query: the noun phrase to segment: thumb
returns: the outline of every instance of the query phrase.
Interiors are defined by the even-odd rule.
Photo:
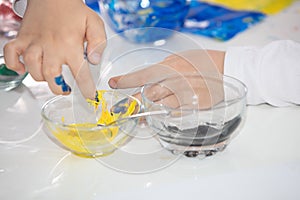
[[[96,64],[100,63],[101,57],[104,50],[106,46],[106,35],[103,20],[96,14],[87,19],[87,28],[86,33],[87,47],[87,51],[88,59],[92,64]]]
[[[3,49],[5,57],[5,61],[7,68],[8,68],[18,73],[19,74],[24,74],[26,70],[24,65],[23,62],[21,62],[19,58],[24,49],[26,49],[26,46],[27,44],[16,39],[15,39],[13,40],[12,40],[5,45]]]

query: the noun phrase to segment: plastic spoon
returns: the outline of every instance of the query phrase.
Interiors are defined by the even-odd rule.
[[[146,116],[161,115],[167,115],[171,112],[170,111],[164,110],[160,110],[158,111],[152,111],[140,113],[132,115],[122,118],[116,120],[107,124],[96,124],[99,126],[109,126],[114,124],[121,123],[124,121],[128,120],[142,117]]]

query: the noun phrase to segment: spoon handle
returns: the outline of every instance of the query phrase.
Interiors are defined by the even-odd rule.
[[[161,110],[157,111],[152,111],[144,112],[128,116],[123,118],[117,119],[117,120],[105,125],[101,124],[98,124],[98,126],[107,126],[122,122],[123,121],[129,120],[132,119],[146,116],[159,115],[166,115],[170,113],[170,111],[164,110]]]
[[[152,111],[144,112],[128,116],[129,117],[122,118],[118,120],[127,119],[129,119],[141,117],[148,116],[156,115],[160,115],[164,114],[166,115],[170,113],[169,111],[163,110],[160,110],[156,111]],[[117,119],[116,121],[118,121]]]

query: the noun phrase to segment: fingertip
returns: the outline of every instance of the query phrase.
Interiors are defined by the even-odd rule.
[[[87,55],[89,62],[91,62],[93,64],[99,64],[102,58],[102,55],[104,50],[106,46],[106,40],[102,38],[94,38],[90,36],[90,38],[87,38],[88,42],[87,47]]]
[[[67,94],[71,93],[71,88],[65,81],[62,75],[60,75],[56,77],[55,76],[54,81],[57,86],[60,86],[63,93],[63,94]]]
[[[102,54],[97,52],[94,52],[89,55],[88,56],[88,60],[93,64],[99,64],[101,60]]]
[[[71,88],[66,82],[59,68],[57,69],[53,69],[56,67],[51,68],[47,67],[49,68],[46,70],[44,68],[44,75],[45,79],[48,83],[48,85],[53,94],[58,95],[67,95],[71,93]],[[58,74],[60,75],[57,75]]]
[[[22,69],[14,70],[17,74],[18,72],[18,75],[24,75],[26,72],[25,68],[20,68]]]
[[[96,17],[92,17],[88,19],[87,24],[88,22],[86,34],[87,46],[88,59],[91,63],[95,64],[99,64],[101,60],[102,54],[106,46],[106,34],[104,29],[104,25],[101,19],[97,15]]]
[[[117,89],[117,82],[118,78],[116,77],[114,77],[110,79],[108,83],[111,88],[113,89]]]
[[[20,48],[16,43],[14,39],[13,41],[11,41],[6,44],[5,45],[3,49],[4,55],[4,60],[6,65],[8,69],[10,69],[14,71],[20,75],[24,74],[26,72],[24,64],[18,59],[20,59],[19,56]]]

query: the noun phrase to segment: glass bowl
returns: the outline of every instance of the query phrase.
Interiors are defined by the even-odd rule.
[[[223,150],[239,132],[245,119],[246,97],[247,90],[244,84],[238,80],[227,76],[214,77],[204,76],[197,73],[195,74],[179,74],[167,77],[145,85],[142,90],[142,101],[146,111],[167,110],[171,114],[156,116],[149,116],[146,118],[149,126],[156,131],[158,140],[163,147],[175,154],[183,154],[189,157],[204,157],[212,155]]]
[[[117,0],[104,0],[99,2],[102,14],[112,29],[127,39],[133,42],[152,42],[157,40],[164,39],[170,36],[172,32],[167,32],[162,29],[143,29],[149,27],[156,27],[168,29],[173,30],[179,30],[179,29],[183,23],[189,9],[189,2],[186,0]],[[126,30],[130,30],[135,29],[134,31],[126,32]]]
[[[106,105],[100,104],[97,109],[86,101],[85,99],[70,95],[68,96],[57,96],[45,103],[42,109],[41,115],[44,121],[44,126],[47,136],[59,146],[79,156],[86,157],[95,157],[108,155],[110,154],[130,141],[133,136],[133,131],[137,124],[138,119],[123,120],[119,123],[111,125],[100,125],[96,123],[103,117],[107,117],[107,114],[112,116],[111,112],[117,113],[121,114],[116,119],[122,118],[124,113],[128,110],[132,102],[136,102],[134,109],[132,114],[140,111],[140,102],[132,96],[115,91],[105,91],[102,98],[106,100]]]
[[[19,86],[27,75],[28,74],[27,72],[21,75],[19,75],[15,72],[7,68],[4,61],[4,58],[1,54],[0,57],[0,90],[8,91],[13,89]]]

